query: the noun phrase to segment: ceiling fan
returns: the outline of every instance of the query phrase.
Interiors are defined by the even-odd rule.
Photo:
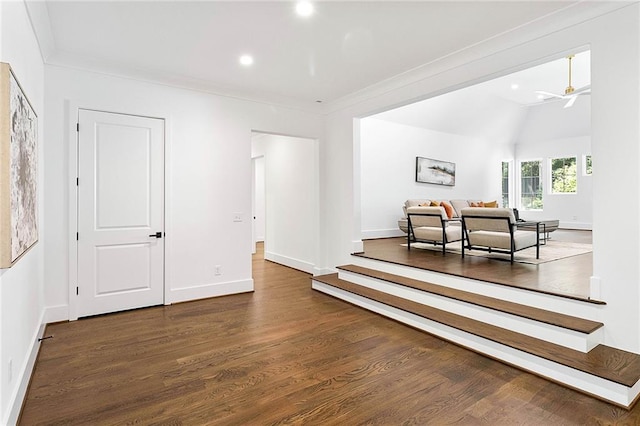
[[[590,95],[591,90],[590,88],[590,84],[584,86],[578,89],[576,89],[571,85],[572,81],[572,59],[574,58],[574,54],[567,57],[569,66],[568,82],[568,86],[565,90],[564,94],[556,94],[544,91],[535,91],[539,94],[548,97],[543,99],[543,101],[558,100],[568,100],[564,107],[564,108],[568,108],[572,106],[575,102],[578,96],[583,95]]]

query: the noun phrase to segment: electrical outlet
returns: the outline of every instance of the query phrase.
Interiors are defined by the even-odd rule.
[[[220,265],[215,265],[214,269],[214,273],[217,277],[218,276],[222,274],[221,267]]]
[[[10,383],[12,382],[13,370],[12,360],[11,358],[8,362],[8,382]]]

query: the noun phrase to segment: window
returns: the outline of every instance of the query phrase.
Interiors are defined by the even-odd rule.
[[[542,165],[542,161],[526,161],[520,163],[521,196],[520,203],[521,209],[526,210],[541,210],[543,207],[543,200],[542,196],[543,190],[541,173]]]
[[[584,164],[583,175],[587,176],[591,176],[592,174],[592,156],[590,155],[585,155],[583,164]]]
[[[509,162],[503,161],[502,164],[502,207],[509,207],[510,203],[509,202],[509,189],[510,185],[509,178]]]
[[[553,158],[550,160],[551,166],[551,192],[555,194],[568,194],[577,192],[577,161],[576,157],[569,157],[565,158]]]

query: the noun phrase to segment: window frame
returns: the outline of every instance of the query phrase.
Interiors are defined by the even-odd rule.
[[[592,154],[583,154],[582,157],[582,176],[589,176],[587,177],[593,176],[593,163]],[[587,158],[591,158],[591,173],[587,173]]]
[[[547,162],[548,164],[548,169],[547,173],[548,179],[548,184],[547,191],[549,195],[558,196],[569,196],[578,194],[578,186],[579,178],[578,167],[578,155],[559,155],[557,156],[549,157]],[[573,192],[554,192],[553,187],[553,164],[552,164],[554,160],[564,160],[567,159],[575,159],[576,170],[575,174],[576,186],[576,190]]]
[[[511,208],[514,204],[515,193],[514,189],[515,185],[514,172],[514,162],[513,158],[508,160],[501,160],[501,174],[500,178],[501,186],[501,197],[502,207]],[[502,173],[503,171],[504,164],[507,164],[507,206],[504,205],[504,194],[502,191],[503,180],[504,180]]]
[[[544,210],[545,185],[544,179],[545,173],[545,162],[543,158],[531,158],[529,159],[524,159],[518,160],[517,175],[517,204],[519,209],[523,211],[535,211],[539,212]],[[536,209],[529,209],[524,207],[523,203],[522,180],[522,167],[523,163],[528,163],[531,162],[535,162],[539,163],[539,172],[538,177],[541,182],[538,186],[542,188],[540,195],[542,203],[542,208]]]

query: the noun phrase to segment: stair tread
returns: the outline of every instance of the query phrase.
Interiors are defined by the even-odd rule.
[[[338,269],[355,273],[405,286],[438,295],[521,317],[560,327],[582,333],[589,334],[604,326],[603,323],[546,310],[506,301],[482,295],[413,279],[368,268],[355,265],[342,265]]]
[[[395,296],[340,279],[338,273],[311,277],[314,280],[396,308],[463,331],[566,366],[631,388],[640,378],[640,355],[602,345],[597,346],[587,353],[568,348],[485,323]]]

